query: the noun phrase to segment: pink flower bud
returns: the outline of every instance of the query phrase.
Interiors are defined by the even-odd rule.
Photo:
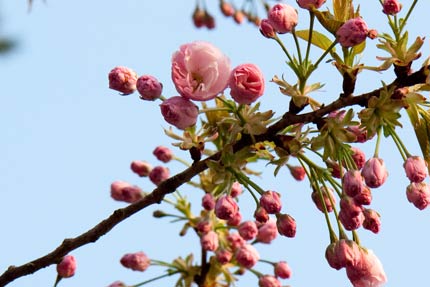
[[[231,261],[233,254],[229,251],[226,249],[218,249],[216,252],[216,259],[217,259],[219,263],[223,265],[228,263]]]
[[[367,132],[365,128],[359,128],[361,127],[357,125],[355,126],[350,126],[346,128],[349,132],[352,132],[356,137],[356,138],[355,142],[359,143],[363,143],[367,141],[368,140],[367,136]]]
[[[220,9],[223,15],[227,17],[233,16],[235,11],[233,7],[230,3],[223,1],[221,1],[220,4]]]
[[[145,100],[152,101],[157,99],[160,98],[162,92],[163,86],[156,78],[150,75],[142,75],[144,76],[140,76],[137,80],[136,86],[142,100]]]
[[[407,176],[411,182],[417,183],[421,182],[426,178],[428,174],[428,170],[426,161],[421,157],[417,156],[410,156],[412,157],[408,157],[403,166],[404,166],[405,171]]]
[[[172,58],[172,79],[179,94],[186,98],[198,101],[206,101],[214,98],[226,88],[230,72],[230,60],[217,48],[211,44],[206,42],[193,42],[181,46],[179,51],[175,52]]]
[[[196,7],[192,15],[192,19],[194,24],[196,28],[200,28],[204,26],[205,24],[205,18],[206,14],[204,10],[198,7]]]
[[[243,190],[242,191],[242,187],[239,182],[234,182],[230,191],[230,196],[234,198],[235,198],[242,194]]]
[[[260,33],[265,37],[270,39],[271,38],[275,38],[276,34],[276,32],[270,23],[271,22],[267,19],[262,19],[260,25]]]
[[[276,277],[269,275],[266,275],[259,277],[259,287],[281,287],[281,283],[280,282]]]
[[[260,207],[256,209],[254,213],[254,217],[258,223],[264,223],[268,221],[269,219],[269,215],[266,210],[262,207]]]
[[[274,191],[265,191],[261,196],[259,201],[261,206],[262,207],[270,214],[275,214],[280,212],[282,207],[282,203],[281,202],[279,193],[278,193]]]
[[[369,159],[365,164],[362,170],[362,175],[364,178],[367,185],[372,188],[376,188],[380,186],[385,182],[388,175],[384,162],[381,158],[373,158]]]
[[[288,166],[289,170],[291,174],[295,180],[300,181],[304,180],[304,179],[306,175],[305,169],[301,166]]]
[[[274,272],[275,276],[279,277],[283,279],[286,279],[290,278],[292,273],[291,269],[287,263],[288,262],[283,261],[279,261],[281,262],[276,263],[274,267]]]
[[[368,205],[371,203],[372,199],[372,194],[370,189],[366,186],[364,186],[364,187],[360,193],[354,196],[354,202],[358,205]]]
[[[108,76],[109,80],[109,88],[121,92],[124,96],[133,93],[136,89],[137,74],[132,70],[126,67],[118,66],[111,70]]]
[[[150,260],[144,252],[137,252],[135,253],[130,253],[126,254],[121,258],[120,263],[125,267],[131,269],[135,271],[144,271],[148,268],[150,264]]]
[[[203,250],[210,251],[214,251],[218,248],[219,242],[218,236],[216,232],[213,231],[209,231],[201,236],[200,242]]]
[[[271,8],[268,13],[268,19],[274,30],[281,34],[287,33],[292,31],[298,22],[298,15],[296,10],[292,6],[282,3],[278,3]]]
[[[302,8],[310,10],[312,7],[316,9],[320,8],[326,1],[327,0],[297,0],[298,5]]]
[[[363,210],[362,206],[358,205],[354,199],[348,196],[343,196],[340,201],[340,207],[343,212],[349,217],[354,217],[360,214]]]
[[[202,220],[198,222],[196,226],[197,231],[204,234],[207,233],[212,230],[212,225],[211,221],[207,220]]]
[[[238,210],[233,217],[227,220],[227,225],[232,226],[239,226],[239,224],[240,224],[242,220],[242,216],[239,210]]]
[[[338,42],[344,47],[351,47],[359,44],[365,40],[367,36],[369,30],[365,22],[362,18],[358,17],[347,21],[337,30],[336,34]]]
[[[325,187],[320,187],[321,192],[323,197],[321,200],[321,196],[318,190],[314,190],[311,195],[311,197],[316,206],[321,212],[325,212],[324,206],[324,204],[328,212],[332,212],[333,210],[333,206],[336,202],[336,200],[333,194],[333,192],[331,188],[326,189]]]
[[[245,245],[246,243],[244,239],[238,234],[240,233],[235,232],[234,233],[230,233],[227,237],[227,240],[229,244],[233,251]]]
[[[383,5],[383,13],[384,13],[388,15],[394,15],[400,12],[402,6],[403,5],[396,0],[384,0]]]
[[[240,104],[250,104],[257,100],[264,92],[265,83],[264,82],[264,77],[260,69],[256,65],[252,64],[243,64],[236,67],[231,73],[229,79],[228,84],[231,90],[230,94],[235,101]]]
[[[363,227],[364,228],[371,231],[376,234],[379,232],[381,224],[380,220],[380,216],[375,210],[369,209],[364,209],[363,212],[364,216]]]
[[[114,282],[107,287],[127,287],[127,285],[121,281],[116,281]]]
[[[351,216],[347,214],[348,213],[341,209],[339,213],[339,219],[342,224],[345,228],[346,230],[350,231],[358,229],[362,224],[364,220],[364,216],[362,212],[355,216]]]
[[[347,266],[348,265],[354,265],[361,255],[360,252],[360,248],[355,242],[351,240],[342,239],[338,241],[329,245],[326,250],[325,256],[330,266],[335,269],[338,270]]]
[[[58,276],[62,278],[67,278],[71,277],[75,274],[76,268],[76,260],[74,256],[70,255],[67,255],[62,258],[61,262],[57,264],[57,268],[56,266]]]
[[[143,193],[141,189],[139,187],[135,186],[123,181],[116,181],[111,184],[111,196],[114,200],[121,201],[129,203],[133,203],[138,201],[143,198]]]
[[[202,204],[203,208],[209,211],[214,209],[215,207],[215,200],[212,194],[208,193],[207,193],[203,196],[202,200]]]
[[[217,217],[221,219],[228,220],[234,217],[238,211],[239,210],[238,206],[236,202],[231,196],[227,195],[223,195],[217,200],[215,208],[215,213]]]
[[[248,269],[252,268],[258,261],[260,258],[258,252],[253,246],[249,244],[245,244],[240,248],[237,251],[235,255],[236,261],[237,259],[238,264]]]
[[[245,15],[243,11],[239,10],[236,10],[233,16],[233,21],[234,19],[235,23],[239,24],[243,23],[244,19],[245,19]]]
[[[360,248],[360,255],[357,261],[353,264],[347,265],[346,268],[347,275],[354,287],[382,286],[386,283],[387,279],[381,263],[374,253],[370,250],[367,250],[363,248]]]
[[[343,172],[343,167],[339,166],[340,165],[336,162],[332,161],[328,161],[326,162],[327,166],[331,171],[332,176],[336,178],[341,178],[341,169]]]
[[[164,181],[170,177],[170,172],[168,168],[167,167],[159,166],[155,166],[151,171],[149,175],[150,180],[156,185],[158,186],[160,183]]]
[[[173,125],[179,129],[183,130],[196,124],[198,115],[198,107],[188,100],[184,98],[179,96],[175,96],[164,101],[160,106],[162,114],[166,122]]]
[[[364,152],[358,148],[354,147],[351,147],[351,149],[353,152],[352,157],[356,165],[358,170],[362,169],[366,161],[366,158]]]
[[[346,195],[353,197],[361,193],[364,188],[364,183],[363,178],[359,170],[350,170],[345,173],[343,178],[342,181],[342,188]]]
[[[130,166],[132,171],[141,177],[145,177],[149,175],[150,171],[152,170],[152,166],[148,163],[144,161],[133,161]]]
[[[239,234],[241,235],[243,239],[248,240],[253,240],[256,236],[258,232],[258,229],[256,223],[252,221],[246,221],[242,223],[241,223],[238,229]]]
[[[408,201],[414,204],[414,206],[421,210],[425,209],[429,204],[430,202],[430,186],[424,182],[416,183],[414,182],[409,185],[408,185],[406,193]]]
[[[164,146],[157,146],[153,152],[153,155],[159,160],[165,163],[166,163],[172,160],[173,158],[173,152],[168,148]]]
[[[278,232],[276,224],[276,220],[270,219],[269,220],[258,228],[258,231],[256,239],[257,241],[262,243],[269,244],[277,237],[277,232]]]
[[[216,25],[216,23],[215,19],[211,14],[206,11],[204,19],[204,26],[205,26],[209,29],[214,29]]]
[[[292,238],[295,237],[296,231],[296,222],[293,217],[287,214],[278,214],[277,217],[277,221],[276,223],[278,232],[282,235],[288,237]]]

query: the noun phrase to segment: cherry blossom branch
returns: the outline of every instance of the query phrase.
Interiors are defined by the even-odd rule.
[[[111,229],[124,220],[132,215],[149,206],[156,203],[160,203],[167,194],[174,192],[177,188],[208,168],[207,162],[213,160],[215,161],[220,159],[221,153],[219,152],[203,160],[197,161],[190,167],[163,182],[152,192],[146,195],[143,199],[124,208],[115,210],[110,216],[86,232],[74,238],[65,239],[56,249],[46,255],[20,266],[10,266],[0,277],[0,287],[4,286],[18,278],[34,273],[39,270],[59,262],[63,256],[80,247],[96,241],[102,236],[108,233]],[[368,93],[357,96],[350,95],[346,97],[341,97],[330,104],[322,107],[315,111],[298,115],[292,112],[285,113],[281,119],[269,127],[266,133],[253,137],[258,142],[267,140],[276,142],[276,133],[293,124],[302,123],[318,123],[324,115],[339,109],[355,105],[366,106],[369,99],[373,96],[379,97],[382,88]],[[396,79],[387,88],[394,86],[400,88],[425,83],[430,72],[430,66],[425,66],[418,71],[410,75]],[[243,136],[243,138],[235,144],[234,151],[237,151],[253,143],[250,136]]]

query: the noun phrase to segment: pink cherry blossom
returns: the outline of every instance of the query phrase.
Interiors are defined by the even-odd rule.
[[[207,210],[209,211],[214,209],[215,207],[215,200],[212,194],[208,193],[206,193],[202,198],[202,207]]]
[[[269,219],[269,215],[265,209],[264,208],[260,206],[255,210],[254,215],[255,220],[260,223],[264,223],[268,221]]]
[[[351,47],[359,44],[365,40],[367,36],[369,30],[366,23],[361,17],[357,17],[347,21],[337,30],[336,35],[338,40],[342,47]]]
[[[150,171],[152,170],[152,166],[147,162],[145,161],[137,160],[132,162],[130,167],[132,171],[141,177],[145,177],[149,175]]]
[[[271,275],[264,275],[260,277],[259,278],[259,283],[258,281],[259,287],[281,287],[281,284],[279,280],[275,277]]]
[[[260,258],[258,251],[251,245],[249,244],[245,244],[237,250],[236,255],[235,253],[235,258],[239,264],[240,265],[244,267],[249,269],[253,267],[258,261]]]
[[[144,271],[148,268],[150,264],[150,260],[144,252],[137,252],[135,253],[130,253],[126,254],[121,258],[120,263],[125,267],[131,269],[135,271]]]
[[[238,211],[238,206],[236,202],[231,196],[227,195],[222,195],[216,202],[215,209],[215,213],[217,217],[221,219],[228,220],[234,217]]]
[[[295,219],[291,216],[287,214],[277,214],[277,219],[276,223],[277,229],[280,235],[281,235],[292,238],[295,237],[296,231],[296,223]]]
[[[326,259],[331,267],[338,270],[347,266],[348,265],[352,265],[356,264],[356,261],[361,257],[360,248],[357,243],[351,240],[344,239],[340,239],[340,240],[330,244],[326,249],[325,255]]]
[[[430,187],[427,183],[423,182],[418,183],[412,182],[407,188],[406,194],[409,202],[413,203],[415,207],[421,210],[425,209],[430,203]]]
[[[145,100],[152,101],[157,99],[160,98],[162,92],[163,86],[156,78],[150,75],[142,75],[137,79],[136,86],[142,100]]]
[[[388,176],[388,173],[385,166],[384,161],[380,158],[373,157],[366,162],[361,172],[366,184],[370,187],[372,188],[376,188],[381,186],[386,180]]]
[[[315,189],[311,194],[311,197],[315,205],[321,212],[325,212],[325,208],[326,208],[328,213],[333,211],[333,206],[336,202],[336,200],[333,194],[333,190],[331,188],[322,186],[320,189],[322,195],[322,199],[319,191]]]
[[[408,178],[411,182],[415,182],[416,183],[421,182],[427,177],[428,173],[428,169],[426,161],[421,157],[417,156],[410,156],[412,157],[408,157],[403,166],[404,166],[405,171]]]
[[[59,277],[66,278],[72,277],[75,273],[76,269],[76,260],[74,256],[70,255],[65,255],[67,256],[64,256],[60,263],[58,263],[56,268]]]
[[[364,228],[371,231],[376,234],[380,231],[381,224],[380,220],[380,216],[375,210],[371,209],[364,209],[363,211],[364,219],[363,224],[363,228]]]
[[[258,229],[256,223],[253,221],[246,221],[242,223],[241,223],[238,229],[240,235],[246,240],[251,240],[255,238],[258,232]]]
[[[179,129],[183,130],[196,124],[198,115],[198,107],[190,101],[185,98],[179,96],[175,96],[168,99],[164,101],[160,106],[161,112],[164,118],[168,123],[173,125]]]
[[[356,165],[357,169],[361,170],[364,165],[366,160],[366,157],[363,151],[358,148],[354,147],[351,147],[352,152],[352,158]]]
[[[225,249],[218,249],[216,252],[215,256],[218,261],[219,262],[224,265],[225,264],[227,264],[231,260],[233,255],[229,250]]]
[[[346,195],[353,197],[358,194],[361,193],[364,187],[364,181],[362,176],[359,170],[348,170],[344,175],[342,181],[342,188]]]
[[[277,228],[276,221],[273,219],[269,219],[269,220],[258,228],[258,231],[256,239],[257,241],[262,243],[269,244],[277,237],[278,230]]]
[[[206,101],[214,98],[226,88],[230,71],[230,60],[217,48],[211,44],[206,42],[192,42],[181,46],[179,51],[175,52],[172,58],[172,79],[179,94],[185,98],[200,101]]]
[[[347,265],[346,268],[347,275],[354,287],[379,287],[384,285],[387,281],[387,279],[381,263],[372,250],[368,250],[360,247],[360,255],[359,259],[354,263],[356,264]]]
[[[121,92],[124,96],[132,93],[136,90],[137,74],[132,70],[126,67],[118,66],[111,70],[108,76],[109,82],[109,88]]]
[[[304,180],[304,179],[306,175],[305,169],[301,166],[288,166],[289,170],[291,174],[295,180],[300,181]]]
[[[276,263],[274,267],[274,273],[276,276],[281,278],[284,279],[290,278],[292,273],[290,266],[285,261],[281,261],[277,263]]]
[[[230,233],[227,237],[227,240],[230,246],[233,250],[235,250],[241,247],[246,244],[246,241],[241,237],[239,233],[235,232],[232,232],[234,233]]]
[[[327,0],[297,0],[298,5],[302,8],[310,10],[311,8],[312,7],[317,9],[321,7],[326,1]]]
[[[168,168],[163,166],[155,166],[151,171],[149,175],[150,180],[156,185],[158,185],[162,182],[170,177],[170,172]]]
[[[166,163],[172,160],[174,156],[172,150],[164,146],[158,146],[154,149],[153,154],[158,160],[159,160],[165,163]]]
[[[203,234],[200,240],[201,245],[203,250],[210,251],[214,251],[218,248],[219,242],[218,236],[216,232],[212,231],[210,231],[204,234]]]
[[[281,202],[279,193],[270,190],[263,193],[260,198],[260,205],[268,212],[266,213],[272,214],[279,213],[282,207],[282,203]]]
[[[138,187],[130,184],[124,181],[116,181],[111,184],[111,196],[114,200],[121,201],[129,203],[133,203],[143,198],[143,194],[142,190]]]
[[[274,29],[278,33],[282,34],[290,32],[294,29],[298,22],[298,15],[296,10],[292,6],[282,3],[278,3],[271,8],[268,13],[268,19],[270,24]]]
[[[235,198],[242,194],[243,190],[241,184],[238,182],[234,182],[232,185],[232,187],[230,191],[230,197],[231,195],[234,199]]]
[[[260,24],[260,32],[264,37],[269,38],[274,38],[276,35],[276,33],[273,27],[268,19],[263,19]]]
[[[395,0],[384,0],[383,5],[383,13],[384,13],[388,15],[394,15],[400,12],[402,5],[399,1]]]
[[[235,101],[240,104],[250,104],[257,100],[261,96],[263,95],[265,86],[264,77],[260,69],[256,65],[252,64],[243,64],[238,66],[231,72],[228,83],[230,88],[230,94]]]

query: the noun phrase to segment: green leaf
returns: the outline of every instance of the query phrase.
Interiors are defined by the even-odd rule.
[[[314,13],[320,23],[324,28],[335,36],[338,29],[343,25],[344,21],[340,21],[336,19],[335,18],[330,12],[326,11],[320,12],[322,11],[317,10],[313,10]]]
[[[366,46],[366,41],[363,41],[363,42],[357,45],[355,45],[352,49],[351,54],[354,58],[357,55],[361,54],[364,50]]]
[[[333,0],[334,19],[344,22],[352,18],[353,18],[354,14],[353,9],[352,0]]]
[[[312,36],[311,43],[316,46],[322,49],[322,50],[326,50],[331,46],[332,42],[328,37],[321,33],[316,31],[313,31]],[[295,32],[298,37],[306,41],[309,41],[309,30],[300,30]],[[332,51],[334,52],[335,50],[333,47]]]
[[[420,117],[418,120],[413,113],[414,112],[409,109],[406,110],[410,119],[423,154],[423,156],[428,165],[429,170],[430,172],[430,110],[425,110],[420,107],[418,108]]]

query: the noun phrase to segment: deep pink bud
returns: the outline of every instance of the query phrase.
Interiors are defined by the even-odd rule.
[[[408,185],[406,193],[408,201],[414,204],[414,206],[421,210],[425,209],[429,204],[430,202],[430,186],[426,183],[425,182],[415,183],[414,182],[409,185]]]
[[[206,14],[204,10],[198,7],[196,7],[192,15],[192,19],[194,24],[196,28],[200,28],[204,26],[205,24],[205,18]]]
[[[236,67],[231,73],[229,79],[228,84],[230,88],[230,94],[235,101],[240,104],[250,104],[257,100],[261,96],[263,95],[265,86],[264,77],[260,69],[256,65],[252,64],[243,64]]]
[[[282,235],[288,237],[292,238],[295,237],[296,231],[296,222],[294,218],[287,214],[277,214],[277,221],[276,223],[278,232]]]
[[[394,15],[400,12],[402,6],[403,5],[396,0],[384,0],[383,5],[383,13],[384,13],[388,15]]]
[[[150,75],[142,75],[144,76],[140,76],[137,80],[136,86],[142,100],[146,100],[151,101],[158,99],[161,95],[163,87],[163,85],[154,77]]]
[[[223,195],[216,201],[215,212],[216,216],[221,219],[228,220],[234,217],[238,211],[239,210],[238,206],[236,202],[231,196],[227,195]]]
[[[227,241],[228,241],[232,249],[235,250],[241,247],[246,244],[245,240],[238,234],[240,233],[235,232],[234,233],[230,233],[227,237]]]
[[[342,188],[346,195],[353,197],[361,193],[364,188],[364,183],[363,178],[359,170],[350,170],[345,173],[343,178],[342,181]]]
[[[268,221],[269,219],[269,215],[266,210],[262,207],[260,207],[256,209],[254,213],[254,217],[258,223],[264,223]]]
[[[372,194],[370,188],[369,188],[366,186],[364,186],[364,187],[360,193],[354,196],[354,200],[357,205],[368,205],[371,203],[372,199]]]
[[[326,162],[327,166],[331,171],[332,176],[336,178],[341,178],[341,168],[343,172],[343,167],[339,166],[340,165],[336,162],[332,161],[328,161]]]
[[[107,287],[127,287],[127,285],[121,281],[116,281],[114,282]]]
[[[291,269],[287,263],[288,262],[283,261],[279,261],[281,262],[276,263],[274,267],[274,272],[275,276],[285,279],[290,278],[292,273]]]
[[[342,239],[338,241],[329,245],[326,250],[325,256],[330,266],[335,269],[338,270],[349,265],[355,264],[360,257],[361,256],[360,252],[360,248],[353,240]]]
[[[133,93],[136,89],[137,74],[132,70],[126,67],[118,66],[111,70],[108,76],[109,80],[109,88],[121,92],[124,96]]]
[[[260,23],[260,31],[263,36],[267,38],[275,38],[276,34],[275,30],[274,29],[270,23],[271,22],[267,19],[262,19]]]
[[[172,160],[173,158],[173,152],[168,148],[164,146],[157,146],[153,152],[153,155],[159,160],[165,163],[166,163]]]
[[[298,5],[302,8],[310,10],[312,7],[317,9],[321,7],[326,1],[327,0],[297,0]]]
[[[240,222],[241,224],[242,219],[242,215],[239,210],[238,210],[233,217],[227,220],[227,225],[232,226],[239,226]]]
[[[355,200],[352,198],[348,196],[343,196],[340,201],[340,207],[342,212],[342,209],[344,213],[349,217],[354,217],[358,215],[363,212],[363,207],[357,204]]]
[[[232,187],[230,191],[230,196],[234,198],[235,198],[242,194],[243,190],[242,191],[242,187],[239,182],[234,182],[232,185]]]
[[[346,230],[350,231],[358,229],[362,224],[364,220],[364,217],[363,212],[359,213],[359,214],[354,216],[348,215],[346,211],[341,209],[339,213],[339,219],[342,224],[345,228]]]
[[[62,278],[67,278],[71,277],[75,274],[76,268],[76,260],[74,256],[70,255],[67,255],[62,258],[61,262],[57,264],[57,268],[56,266],[58,276]]]
[[[361,17],[357,17],[347,21],[337,30],[336,34],[338,42],[344,47],[351,47],[359,44],[363,42],[366,38],[369,30],[366,23]]]
[[[306,174],[305,169],[301,166],[290,166],[288,165],[289,170],[294,179],[298,181],[302,181],[305,178]]]
[[[214,251],[218,248],[219,242],[218,236],[216,232],[213,231],[209,231],[201,236],[200,242],[203,250],[210,251]]]
[[[363,248],[360,248],[360,255],[358,260],[353,264],[347,265],[346,268],[347,275],[354,287],[366,287],[373,286],[378,287],[382,286],[386,283],[387,279],[381,263],[374,253],[370,250],[367,250]]]
[[[145,177],[149,175],[150,171],[152,170],[152,166],[148,163],[144,161],[140,161],[140,160],[138,161],[133,161],[130,166],[132,171],[141,177]]]
[[[203,208],[209,211],[214,209],[215,207],[215,200],[212,194],[208,193],[207,193],[203,196],[202,200],[202,204]]]
[[[266,275],[259,277],[259,287],[281,287],[281,284],[279,280],[275,277],[271,275]]]
[[[239,234],[246,240],[251,240],[255,238],[258,232],[258,229],[256,223],[253,221],[246,221],[241,224],[240,225],[238,229]]]
[[[259,201],[261,206],[262,207],[270,214],[275,214],[280,212],[282,207],[282,204],[280,198],[280,194],[274,191],[265,191],[261,196]]]
[[[323,199],[321,199],[321,196],[318,190],[314,190],[311,195],[311,197],[316,206],[321,212],[325,212],[324,206],[324,204],[328,212],[332,212],[333,210],[333,206],[336,202],[333,192],[331,188],[328,188],[328,189],[323,186],[324,187],[320,187]]]
[[[230,73],[230,60],[217,48],[211,44],[206,42],[194,42],[182,45],[179,50],[172,57],[172,79],[178,92],[181,96],[192,100],[201,101],[209,100],[214,98],[227,87],[227,84]]]
[[[364,209],[363,212],[364,216],[363,227],[364,228],[371,231],[376,234],[379,232],[381,224],[380,220],[380,216],[375,210],[369,209]]]
[[[353,133],[356,137],[356,138],[355,142],[359,143],[363,143],[367,141],[368,140],[367,136],[367,132],[365,128],[362,128],[358,125],[354,126],[349,126],[346,128],[348,131]]]
[[[428,174],[428,170],[426,161],[421,157],[417,156],[410,156],[412,157],[408,157],[403,166],[404,166],[405,171],[407,176],[411,182],[413,182],[417,183],[421,182],[426,178]]]
[[[271,8],[268,13],[268,19],[274,30],[281,34],[287,33],[292,31],[298,22],[298,15],[296,10],[292,6],[282,3],[278,3]]]
[[[144,252],[137,252],[135,253],[130,253],[126,254],[121,258],[120,263],[125,267],[131,269],[135,271],[144,271],[148,268],[150,264],[150,260]]]
[[[231,261],[233,254],[229,251],[226,249],[218,249],[216,252],[216,258],[220,264],[224,265]]]
[[[259,242],[268,244],[272,241],[277,237],[278,229],[277,231],[276,221],[273,219],[269,219],[269,220],[258,228],[258,233],[256,239]]]
[[[168,168],[163,166],[155,166],[151,171],[149,175],[150,180],[156,185],[158,185],[162,182],[170,177],[170,172]]]
[[[366,158],[364,152],[358,148],[354,147],[351,147],[352,152],[353,150],[352,157],[356,165],[358,170],[360,170],[364,165],[366,161]]]
[[[143,193],[141,189],[139,187],[135,186],[123,181],[116,181],[111,184],[111,196],[114,200],[127,202],[128,203],[133,203],[138,201],[143,198]]]
[[[242,266],[248,269],[252,268],[258,261],[260,259],[258,251],[251,245],[249,244],[245,244],[236,251],[235,257],[238,263]]]
[[[209,29],[214,29],[216,25],[216,23],[215,19],[211,14],[206,11],[204,19],[204,25]]]
[[[175,96],[164,101],[160,106],[161,112],[164,118],[168,123],[173,125],[179,129],[183,130],[196,124],[198,115],[198,107],[190,101],[185,98],[179,96]]]
[[[198,222],[196,226],[197,231],[204,234],[207,233],[212,230],[212,225],[211,221],[207,220],[202,220]]]
[[[388,173],[387,171],[383,160],[379,158],[373,157],[366,162],[362,170],[362,175],[364,178],[365,182],[368,186],[372,188],[376,188],[380,186],[385,182],[387,177],[388,177]]]

